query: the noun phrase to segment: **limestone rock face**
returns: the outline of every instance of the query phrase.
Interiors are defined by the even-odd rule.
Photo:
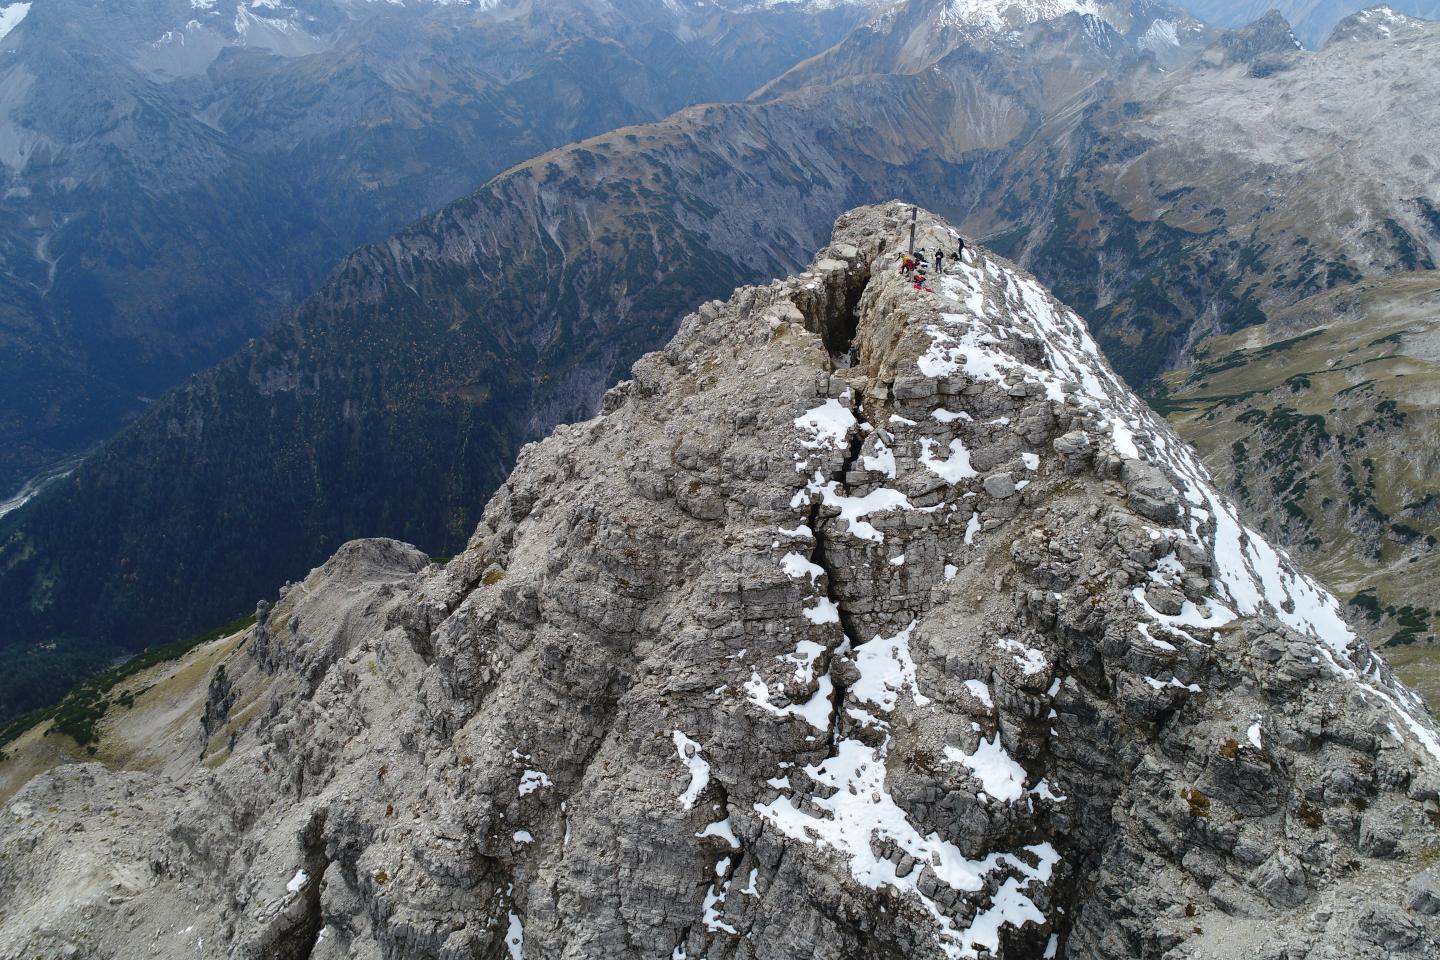
[[[79,765],[41,775],[10,802],[0,823],[0,956],[483,958],[1317,957],[1434,956],[1440,936],[1434,863],[1440,741],[1419,703],[1345,626],[1336,601],[1245,526],[1190,453],[1105,365],[1081,321],[1018,268],[980,248],[920,290],[896,269],[910,208],[895,203],[847,213],[808,272],[701,306],[666,349],[643,358],[595,417],[527,448],[464,553],[442,566],[393,541],[357,541],[269,605],[205,703],[206,754],[181,778]],[[922,214],[920,246],[955,248],[948,225]]]

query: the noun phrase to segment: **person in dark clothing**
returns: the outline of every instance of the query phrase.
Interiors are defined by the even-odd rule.
[[[963,253],[964,255],[965,243],[963,237],[957,238],[958,244],[958,250],[956,255],[956,259],[963,264],[964,260]]]
[[[944,269],[944,251],[937,247],[934,252],[933,261],[935,275],[943,275]]]

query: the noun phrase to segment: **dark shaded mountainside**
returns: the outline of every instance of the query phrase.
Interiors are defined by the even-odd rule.
[[[1021,269],[980,246],[921,291],[896,269],[912,209],[900,202],[848,212],[804,272],[701,305],[664,349],[641,358],[592,420],[564,426],[522,453],[462,552],[443,566],[396,540],[357,540],[258,610],[255,625],[141,677],[100,733],[106,762],[57,762],[36,730],[15,751],[38,760],[33,779],[0,762],[0,957],[77,956],[222,960],[681,960],[1248,960],[1289,957],[1422,960],[1440,948],[1440,737],[1419,702],[1345,625],[1338,601],[1245,525],[1186,446],[1108,367],[1081,319]],[[921,211],[921,242],[950,242],[951,226]],[[854,337],[859,363],[839,365],[831,345]]]
[[[864,4],[667,4],[659,0],[508,0],[503,4],[270,1],[223,8],[184,0],[54,0],[25,6],[25,16],[0,40],[0,187],[7,215],[0,222],[0,497],[51,464],[88,448],[185,376],[230,354],[266,322],[313,290],[342,257],[361,243],[377,241],[538,152],[632,122],[659,119],[690,103],[742,97],[777,73],[834,42],[865,12]]]
[[[1209,45],[1204,29],[1174,31],[1180,56],[1189,42],[1192,64],[1162,72],[1152,51],[1159,23],[1184,19],[1167,8],[1138,7],[997,25],[958,20],[949,4],[909,3],[887,10],[830,51],[779,78],[748,103],[692,108],[658,124],[623,129],[537,158],[387,242],[362,250],[284,327],[168,397],[77,474],[0,528],[0,603],[18,626],[5,654],[17,676],[56,657],[35,645],[59,639],[59,649],[116,652],[206,627],[240,613],[275,580],[298,576],[346,538],[384,531],[443,555],[452,551],[522,444],[557,422],[586,415],[629,361],[668,334],[679,307],[797,263],[839,209],[898,193],[939,198],[942,211],[991,233],[1098,317],[1093,323],[1117,365],[1139,379],[1156,344],[1203,334],[1244,295],[1266,305],[1277,275],[1312,266],[1298,243],[1246,260],[1260,278],[1236,280],[1237,231],[1265,228],[1271,208],[1239,193],[1232,232],[1171,226],[1154,212],[1203,177],[1271,178],[1270,156],[1185,140],[1185,150],[1165,149],[1184,115],[1169,104],[1186,85],[1300,97],[1296,110],[1321,108],[1298,93],[1289,70],[1343,74],[1366,56],[1408,71],[1431,54],[1436,33],[1426,24],[1411,42],[1358,38],[1356,51],[1305,53],[1272,21]],[[1117,207],[1114,183],[1086,194],[1066,189],[1078,176],[1061,147],[1089,145],[1066,133],[1077,116],[1104,122],[1109,138],[1146,138],[1163,162],[1148,164],[1135,207]],[[1362,157],[1353,203],[1369,217],[1409,223],[1408,181],[1377,189]],[[1391,257],[1346,255],[1357,274],[1405,269]],[[1325,106],[1363,114],[1371,108],[1358,93]],[[1105,177],[1124,159],[1097,149],[1090,159]],[[1165,286],[1167,302],[1131,295],[1154,282]],[[1028,178],[1011,163],[1017,149],[1035,154]],[[1317,237],[1324,224],[1313,204],[1301,231]],[[1121,324],[1149,324],[1146,337],[1133,338]],[[1309,193],[1321,174],[1302,166]],[[1405,103],[1424,114],[1440,100]]]

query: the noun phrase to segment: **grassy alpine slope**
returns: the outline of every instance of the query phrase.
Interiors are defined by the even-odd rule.
[[[4,802],[40,772],[65,763],[100,762],[111,768],[158,771],[173,763],[191,761],[205,742],[201,724],[210,683],[224,676],[222,663],[243,641],[245,624],[239,623],[147,657],[137,657],[123,669],[87,682],[54,707],[0,726],[0,802]]]

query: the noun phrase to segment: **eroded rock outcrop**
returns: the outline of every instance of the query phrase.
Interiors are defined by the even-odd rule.
[[[1245,527],[1190,453],[1109,370],[1077,317],[1011,264],[981,249],[919,291],[894,266],[908,208],[891,204],[847,213],[809,272],[705,305],[607,397],[603,414],[528,447],[464,553],[441,567],[393,541],[354,542],[269,606],[225,671],[224,713],[195,772],[178,780],[81,764],[39,777],[8,806],[0,832],[0,955],[470,958],[1315,957],[1433,956],[1440,931],[1433,863],[1440,743],[1421,705],[1347,629],[1335,600]],[[949,227],[923,216],[922,243],[951,245]],[[860,363],[842,365],[853,337]]]

